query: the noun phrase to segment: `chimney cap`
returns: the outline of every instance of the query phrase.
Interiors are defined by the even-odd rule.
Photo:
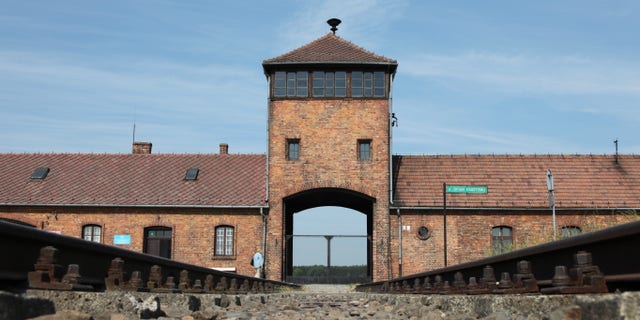
[[[152,143],[150,142],[140,142],[134,141],[132,147],[132,153],[135,154],[151,154],[152,147]]]
[[[228,154],[228,149],[229,147],[227,143],[220,143],[219,148],[220,152],[218,153],[223,154]]]

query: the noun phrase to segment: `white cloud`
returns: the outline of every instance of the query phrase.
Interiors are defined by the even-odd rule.
[[[401,72],[405,74],[422,77],[422,76],[468,82],[492,91],[537,94],[616,94],[640,96],[640,64],[633,62],[602,60],[587,57],[573,56],[547,57],[523,55],[513,55],[478,52],[471,52],[457,55],[442,55],[420,54],[402,58]]]
[[[5,105],[0,122],[5,127],[10,125],[21,131],[34,130],[51,138],[52,133],[64,131],[67,136],[57,136],[59,141],[74,140],[75,149],[93,151],[98,140],[105,141],[105,146],[98,150],[113,150],[113,144],[106,146],[107,141],[131,136],[131,125],[135,116],[141,128],[140,135],[154,142],[164,139],[159,145],[165,145],[166,150],[190,150],[203,148],[196,141],[205,137],[216,140],[206,150],[214,151],[213,145],[234,132],[255,132],[254,128],[260,128],[258,135],[263,135],[262,129],[266,116],[264,99],[266,84],[263,76],[251,67],[228,65],[193,65],[188,62],[178,63],[148,58],[140,61],[104,60],[66,54],[40,54],[36,53],[1,51],[0,56],[0,85],[3,89],[0,93],[0,100]],[[3,145],[5,150],[23,150],[23,144],[8,144]],[[43,150],[40,144],[30,142],[30,150]],[[73,151],[74,148],[56,147],[61,151]],[[116,141],[126,149],[127,142]],[[261,152],[262,146],[254,151]],[[90,142],[88,136],[94,136]],[[198,130],[201,136],[194,132]]]
[[[322,36],[329,32],[330,27],[324,22],[331,18],[339,18],[342,22],[338,29],[337,34],[346,39],[366,48],[373,49],[380,47],[381,33],[388,29],[391,25],[401,18],[408,4],[407,0],[327,0],[325,1],[304,1],[304,6],[279,28],[281,32],[280,38],[284,39],[283,45],[276,47],[294,49]]]

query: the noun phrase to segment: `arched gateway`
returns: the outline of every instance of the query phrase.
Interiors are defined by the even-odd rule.
[[[283,205],[285,236],[285,253],[282,257],[282,263],[284,270],[285,279],[292,275],[293,267],[293,253],[294,215],[299,212],[317,207],[326,206],[342,207],[354,210],[366,215],[366,236],[369,241],[367,241],[367,277],[371,278],[373,265],[372,260],[372,243],[373,210],[375,199],[364,194],[352,190],[337,188],[319,188],[300,192],[283,199]]]
[[[286,235],[292,235],[292,213],[319,206],[342,206],[367,214],[367,232],[369,237],[368,256],[369,273],[373,280],[388,278],[390,258],[389,201],[391,158],[391,85],[397,66],[396,61],[368,51],[330,33],[291,52],[263,62],[264,71],[269,83],[268,137],[269,141],[267,158],[269,215],[266,248],[268,257],[283,257],[279,260],[271,259],[267,261],[268,277],[284,279],[291,272],[292,252]]]

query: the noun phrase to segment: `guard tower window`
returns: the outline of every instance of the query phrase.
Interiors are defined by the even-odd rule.
[[[286,73],[284,72],[275,72],[274,79],[274,96],[277,97],[285,97],[286,95],[287,82],[286,81]]]
[[[492,228],[492,242],[493,250],[494,254],[500,254],[508,252],[513,250],[513,245],[512,228],[507,226],[500,226]]]
[[[312,86],[313,88],[312,93],[313,97],[344,97],[346,94],[346,72],[342,71],[334,72],[314,71],[312,75]]]
[[[299,160],[300,143],[300,139],[287,139],[287,145],[286,156],[287,160],[295,161]]]
[[[346,95],[346,72],[335,72],[335,96],[338,97],[345,97]]]
[[[93,224],[89,224],[91,225],[85,225],[82,227],[83,233],[83,239],[89,241],[101,243],[101,226]]]
[[[385,72],[365,72],[355,71],[351,73],[351,97],[385,97]]]
[[[358,140],[358,160],[365,161],[371,160],[371,140],[366,139],[368,140]]]
[[[308,71],[289,72],[279,71],[274,73],[274,97],[308,97]]]

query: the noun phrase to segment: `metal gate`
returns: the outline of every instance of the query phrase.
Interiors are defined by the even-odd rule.
[[[364,235],[287,235],[286,237],[287,241],[295,237],[306,237],[325,238],[327,242],[326,249],[326,264],[324,270],[320,274],[306,275],[287,275],[286,281],[291,283],[306,284],[342,284],[365,283],[370,282],[372,278],[368,274],[368,266],[366,265],[362,266],[362,268],[350,268],[347,271],[345,267],[337,266],[332,266],[331,259],[331,242],[333,238],[365,238],[369,241],[371,241],[371,237]],[[293,267],[294,271],[297,267]]]

